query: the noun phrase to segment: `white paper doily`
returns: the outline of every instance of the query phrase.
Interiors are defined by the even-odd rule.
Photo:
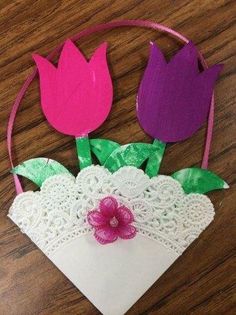
[[[93,232],[87,221],[87,212],[96,208],[100,200],[107,196],[112,196],[132,210],[135,218],[135,223],[138,233],[162,244],[169,250],[174,251],[177,255],[181,254],[200,233],[207,227],[214,217],[214,209],[210,200],[207,196],[199,194],[185,194],[179,182],[168,176],[160,175],[150,179],[142,170],[128,166],[123,167],[113,174],[103,167],[93,165],[82,170],[75,178],[69,174],[57,175],[48,178],[43,184],[40,191],[34,192],[30,191],[22,193],[16,197],[9,212],[9,217],[21,228],[22,232],[27,234],[37,246],[49,256],[65,244],[74,239]]]

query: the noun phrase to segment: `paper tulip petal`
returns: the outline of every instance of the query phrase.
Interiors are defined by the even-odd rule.
[[[219,189],[228,188],[229,188],[228,184],[216,174],[208,170],[203,169],[195,167],[193,168],[188,168],[180,170],[171,175],[176,180],[180,182],[183,188],[186,193],[197,193],[204,194],[211,191]]]
[[[57,68],[52,65],[48,60],[38,55],[32,55],[37,65],[40,77],[41,102],[43,111],[49,123],[59,132],[77,137],[81,137],[98,128],[104,121],[110,112],[112,101],[112,84],[106,59],[106,52],[107,44],[104,43],[97,49],[89,62],[87,61],[71,40],[67,40],[62,50]]]
[[[216,65],[200,73],[197,64],[198,62],[197,51],[194,45],[190,42],[174,56],[170,62],[166,63],[161,52],[155,44],[151,43],[151,49],[150,58],[139,88],[137,100],[137,113],[140,124],[145,131],[151,136],[164,142],[175,142],[183,140],[189,137],[200,128],[207,118],[214,84],[223,65]]]

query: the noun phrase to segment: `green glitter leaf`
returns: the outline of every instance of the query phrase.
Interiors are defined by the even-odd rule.
[[[63,174],[70,174],[70,173],[63,165],[56,161],[51,159],[43,158],[35,158],[26,161],[19,165],[14,168],[11,172],[15,174],[20,175],[29,179],[33,182],[40,187],[41,187],[42,183],[48,178],[54,175]]]
[[[121,146],[117,143],[113,141],[105,139],[90,139],[90,144],[91,150],[97,158],[102,166],[105,162],[112,153],[115,150]]]
[[[171,175],[173,176],[172,177],[178,181],[179,181],[183,188],[186,193],[199,193],[204,194],[211,191],[219,189],[224,189],[229,188],[228,184],[216,174],[208,170],[195,167],[193,168],[188,168],[180,170]]]
[[[133,143],[121,146],[112,152],[111,154],[106,161],[104,165],[109,171],[113,172],[117,171],[120,168],[124,166],[134,166],[138,168],[142,165],[144,161],[150,157],[153,153],[155,149],[152,144],[140,143]]]

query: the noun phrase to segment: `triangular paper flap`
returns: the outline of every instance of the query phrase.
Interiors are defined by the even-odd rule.
[[[120,240],[106,246],[99,246],[93,236],[91,234],[77,238],[63,246],[49,257],[51,260],[82,293],[105,315],[121,315],[125,313],[169,267],[179,255],[167,249],[157,242],[142,236],[138,235],[133,239],[127,242]]]

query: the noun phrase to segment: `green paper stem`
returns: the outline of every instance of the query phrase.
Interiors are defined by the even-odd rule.
[[[90,145],[89,138],[87,137],[79,137],[81,138],[76,138],[76,144],[77,154],[79,162],[79,166],[80,170],[91,165],[92,165],[92,161]]]
[[[162,160],[164,153],[166,145],[166,144],[156,139],[155,138],[152,145],[154,149],[152,154],[149,158],[146,166],[145,173],[150,177],[156,176],[158,174]]]

